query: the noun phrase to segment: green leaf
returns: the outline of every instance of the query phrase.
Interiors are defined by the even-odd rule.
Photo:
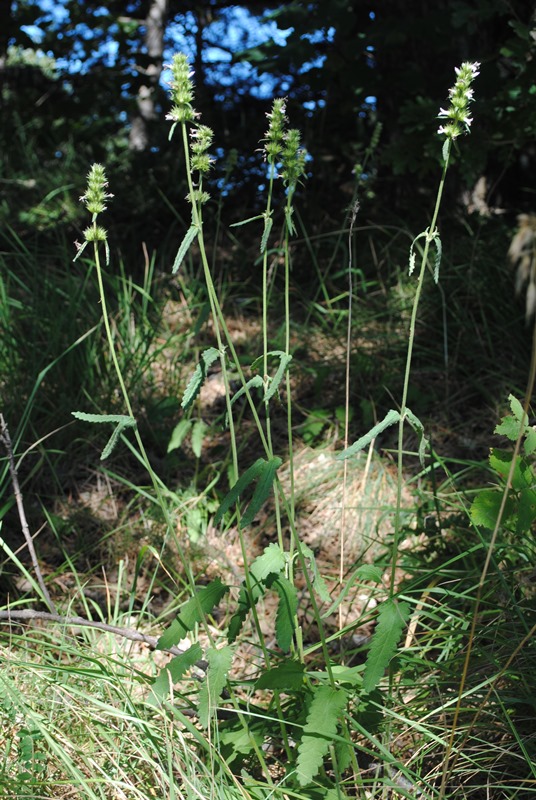
[[[439,280],[439,271],[441,262],[442,254],[442,243],[440,237],[438,233],[436,233],[433,238],[434,243],[436,248],[436,255],[434,263],[434,282],[437,284]]]
[[[520,492],[519,497],[517,511],[517,516],[516,533],[519,535],[531,532],[533,522],[536,518],[536,492],[532,489],[525,489]]]
[[[269,387],[265,395],[265,401],[267,402],[274,396],[278,389],[282,379],[292,359],[292,355],[279,351],[273,351],[268,355],[277,355],[280,359],[280,364],[273,378],[270,380]]]
[[[265,593],[265,584],[253,578],[251,586],[251,602],[245,583],[240,588],[237,606],[237,610],[230,620],[227,633],[227,638],[229,643],[233,643],[236,639],[240,632],[251,608]]]
[[[255,558],[250,567],[250,572],[258,581],[265,581],[270,575],[274,574],[278,575],[284,571],[287,563],[287,557],[285,553],[277,543],[273,542],[264,549],[263,553]]]
[[[240,522],[240,529],[244,529],[248,525],[252,523],[255,517],[271,492],[277,470],[283,461],[278,457],[272,457],[264,464],[256,485],[253,496]]]
[[[272,543],[265,548],[264,552],[253,561],[250,567],[250,577],[251,597],[249,596],[245,582],[242,583],[239,593],[237,610],[230,621],[228,629],[228,639],[230,643],[234,642],[239,633],[252,606],[264,595],[266,584],[285,569],[287,558],[285,554],[276,543]]]
[[[186,671],[196,664],[202,657],[202,650],[199,643],[195,643],[182,654],[173,658],[160,672],[154,681],[151,688],[152,693],[148,701],[150,705],[157,705],[166,698],[170,690],[170,685],[177,683],[181,680]]]
[[[531,485],[533,481],[533,474],[531,468],[527,464],[524,459],[519,456],[516,459],[511,481],[513,489],[517,491],[524,489]],[[490,452],[489,461],[490,465],[505,482],[510,472],[513,457],[513,453],[493,448]]]
[[[194,239],[198,236],[200,229],[198,225],[192,224],[186,233],[179,247],[172,269],[172,274],[176,274],[180,267]]]
[[[166,649],[177,644],[190,631],[203,620],[205,614],[210,613],[228,591],[229,587],[222,583],[221,579],[217,578],[205,587],[201,588],[196,594],[180,607],[177,617],[170,627],[158,640],[157,649]]]
[[[309,561],[309,567],[312,573],[312,586],[322,603],[328,603],[331,601],[331,597],[325,581],[320,572],[312,549],[303,543],[300,544],[303,556]]]
[[[276,617],[276,639],[279,646],[284,653],[290,650],[295,629],[298,600],[297,589],[285,576],[280,575],[272,585],[279,597],[279,600]]]
[[[273,221],[272,217],[266,213],[263,214],[264,220],[264,228],[261,240],[260,248],[260,252],[263,253],[265,252],[267,245],[269,236],[272,229]]]
[[[288,233],[292,236],[296,234],[296,230],[293,219],[293,208],[287,205],[285,208],[285,217]]]
[[[233,656],[233,649],[227,645],[219,649],[210,648],[206,653],[206,659],[208,663],[208,667],[206,676],[199,693],[199,719],[202,726],[206,729],[216,710],[221,693],[226,684],[228,671],[231,668]]]
[[[267,670],[262,673],[255,685],[255,689],[275,689],[290,692],[298,691],[304,687],[304,672],[305,668],[302,663],[293,659],[286,659],[276,667]]]
[[[264,389],[264,381],[260,375],[257,375],[252,378],[245,384],[235,393],[231,399],[231,406],[241,397],[248,391],[254,388]],[[228,418],[226,413],[225,422],[225,426],[229,425],[228,424]]]
[[[237,227],[242,226],[251,222],[259,220],[263,218],[263,214],[260,214],[253,217],[234,223],[233,223],[228,227]]]
[[[224,514],[237,502],[239,497],[245,490],[261,473],[266,462],[261,457],[253,463],[231,488],[222,502],[214,518],[214,523],[218,525]]]
[[[363,677],[363,690],[368,693],[373,691],[380,681],[389,663],[395,654],[400,637],[409,613],[409,605],[403,602],[398,603],[390,599],[381,604],[378,613],[378,623],[374,632],[368,654]]]
[[[208,369],[220,356],[220,352],[215,348],[211,347],[201,353],[201,358],[188,384],[181,403],[181,407],[186,410],[190,407],[198,395],[205,380]]]
[[[502,492],[496,489],[484,489],[479,491],[472,504],[470,510],[470,516],[474,524],[483,526],[492,530],[495,528],[502,500]],[[506,504],[503,517],[503,522],[509,517],[513,509],[512,500],[508,498]]]
[[[420,436],[418,453],[421,466],[425,466],[425,459],[426,451],[429,445],[429,441],[424,434],[424,428],[418,417],[408,408],[406,408],[405,415],[414,431]]]
[[[516,399],[514,395],[510,394],[508,399],[509,399],[511,410],[515,417],[518,422],[519,426],[523,425],[524,428],[527,425],[528,421],[527,415],[524,412],[523,407],[519,400]],[[519,427],[518,430],[519,433]]]
[[[298,750],[297,768],[298,782],[303,787],[309,784],[320,770],[325,756],[337,732],[337,726],[347,703],[347,693],[341,689],[335,689],[329,686],[319,686],[315,690]]]
[[[510,441],[516,441],[520,431],[520,423],[512,416],[508,415],[508,416],[503,417],[501,423],[496,426],[494,430],[494,433],[506,436]]]
[[[197,458],[201,458],[202,447],[203,441],[208,427],[204,421],[198,418],[194,424],[192,430],[191,444],[194,454]]]
[[[173,431],[167,449],[167,454],[180,447],[183,441],[189,433],[192,426],[192,420],[188,419],[182,419],[176,426]]]
[[[82,412],[71,412],[74,417],[83,421],[94,423],[116,423],[116,427],[101,454],[100,459],[105,460],[112,452],[116,445],[120,435],[127,428],[132,427],[136,427],[136,420],[132,417],[125,415],[107,415],[93,414]]]
[[[532,455],[536,450],[536,431],[533,427],[528,427],[526,433],[526,438],[524,444],[524,451],[527,456]]]
[[[366,434],[341,453],[336,456],[336,460],[344,460],[354,455],[365,447],[380,433],[400,420],[400,413],[394,410],[390,410],[382,421],[378,423]]]

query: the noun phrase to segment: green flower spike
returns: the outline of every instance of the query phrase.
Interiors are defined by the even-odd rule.
[[[277,161],[283,150],[283,140],[285,131],[286,117],[286,103],[285,99],[275,99],[273,102],[272,111],[266,114],[269,121],[269,128],[265,135],[265,142],[264,149],[266,158],[270,164],[274,165]]]
[[[77,260],[82,254],[85,248],[89,242],[94,242],[96,247],[98,242],[103,242],[105,246],[106,260],[108,266],[110,256],[106,229],[96,224],[97,215],[105,211],[107,207],[106,202],[113,197],[113,194],[107,192],[106,189],[108,185],[104,168],[101,164],[95,163],[91,168],[87,180],[87,188],[85,194],[80,197],[80,201],[84,203],[87,209],[92,215],[92,225],[84,230],[84,241],[81,245],[76,241],[77,252],[73,262]]]
[[[438,118],[449,120],[448,124],[439,126],[438,133],[447,137],[447,139],[453,140],[461,134],[469,131],[472,119],[469,115],[469,104],[473,98],[473,91],[470,86],[475,77],[479,74],[480,63],[464,62],[460,67],[455,69],[457,77],[456,83],[449,91],[450,105],[448,109],[441,108]]]
[[[164,65],[171,70],[172,78],[169,84],[171,91],[171,97],[173,104],[171,111],[166,115],[166,119],[174,121],[170,134],[170,139],[176,124],[189,122],[194,120],[199,115],[195,111],[192,105],[194,94],[194,90],[192,78],[193,72],[190,67],[187,57],[183,54],[177,54],[173,56],[172,63]]]

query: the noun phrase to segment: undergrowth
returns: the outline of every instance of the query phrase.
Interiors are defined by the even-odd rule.
[[[274,100],[263,145],[267,196],[261,214],[234,222],[233,238],[246,226],[257,233],[256,276],[261,287],[258,319],[226,314],[230,286],[218,281],[206,222],[213,132],[198,121],[188,62],[180,55],[172,60],[170,138],[178,139],[184,160],[191,217],[171,267],[175,302],[158,304],[154,260],[146,254],[143,280],[135,283],[121,264],[115,271],[107,231],[99,221],[112,197],[103,165],[93,164],[82,200],[91,217],[69,273],[56,266],[43,281],[43,306],[52,292],[66,298],[61,324],[23,302],[30,289],[8,262],[2,278],[2,330],[16,330],[34,343],[34,361],[23,368],[13,338],[2,339],[2,389],[19,395],[25,405],[12,440],[2,415],[3,486],[13,485],[15,500],[4,499],[3,523],[13,529],[15,502],[27,550],[3,530],[4,570],[13,581],[0,614],[2,749],[0,784],[5,797],[340,798],[348,797],[523,798],[535,793],[534,680],[532,666],[536,620],[534,591],[535,437],[529,419],[534,367],[523,399],[512,394],[487,464],[445,458],[429,439],[426,402],[413,378],[415,353],[421,362],[433,345],[419,340],[418,321],[429,280],[439,284],[443,248],[437,226],[452,150],[470,126],[469,106],[479,65],[461,65],[440,128],[442,173],[430,227],[409,241],[409,273],[416,271],[416,286],[399,280],[400,318],[386,332],[369,306],[366,331],[355,328],[356,296],[381,294],[381,283],[368,282],[353,258],[359,218],[360,174],[347,226],[335,240],[338,254],[344,240],[346,291],[333,297],[323,264],[313,263],[319,286],[308,308],[294,309],[292,267],[297,245],[317,253],[300,220],[297,199],[306,179],[308,158],[282,100]],[[21,489],[53,475],[59,495],[61,454],[41,439],[35,426],[43,396],[59,399],[53,414],[69,439],[88,443],[87,465],[99,441],[101,500],[79,494],[80,509],[94,522],[74,544],[59,504],[51,510],[38,490],[28,519]],[[380,413],[372,394],[353,398],[354,370],[365,386],[378,354],[372,343],[383,332],[384,371],[397,395]],[[37,558],[28,520],[44,514],[61,558]],[[389,347],[406,332],[405,353],[391,367]],[[32,265],[35,257],[18,238],[12,251]],[[313,330],[322,356],[307,367],[306,352],[315,348]],[[395,455],[392,464],[374,450],[377,440]],[[450,302],[443,291],[440,303],[447,319]],[[81,551],[89,561],[85,574],[78,568]],[[41,456],[28,468],[28,451]],[[133,537],[131,518],[142,533]]]

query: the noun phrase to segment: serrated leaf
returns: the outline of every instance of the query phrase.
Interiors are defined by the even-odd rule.
[[[484,489],[479,491],[470,508],[470,517],[474,524],[483,526],[492,530],[495,528],[502,500],[502,492],[492,489]],[[504,510],[503,521],[510,515],[513,509],[512,502],[508,499]]]
[[[296,230],[293,219],[293,210],[292,206],[285,206],[285,218],[288,231],[291,236],[296,235]]]
[[[494,430],[494,433],[506,436],[510,441],[516,441],[520,431],[520,423],[512,416],[508,415],[508,416],[503,417],[501,423],[496,426]]]
[[[167,449],[167,454],[179,448],[191,429],[192,425],[192,420],[188,419],[182,419],[175,427],[172,433]]]
[[[221,693],[226,684],[228,671],[231,667],[233,658],[233,649],[227,645],[219,649],[212,648],[206,651],[206,658],[208,665],[206,676],[199,693],[199,720],[202,726],[206,729],[216,710]]]
[[[419,442],[418,455],[421,464],[424,468],[426,451],[429,445],[429,441],[424,433],[424,426],[416,415],[408,408],[406,408],[405,415],[414,431],[419,437]]]
[[[200,229],[198,225],[192,224],[186,233],[179,247],[172,269],[172,274],[176,274],[182,263],[193,241],[199,233]]]
[[[267,402],[274,396],[278,389],[282,379],[292,359],[292,355],[279,351],[272,351],[271,355],[277,355],[280,359],[280,364],[273,378],[270,380],[269,387],[265,395],[265,401]]]
[[[193,374],[187,386],[181,403],[181,407],[186,410],[190,407],[198,395],[204,382],[209,368],[220,356],[220,351],[212,347],[204,351],[201,355],[200,361],[197,365]]]
[[[258,581],[265,581],[269,575],[274,574],[278,575],[284,571],[287,563],[287,558],[285,553],[277,543],[273,542],[264,549],[263,553],[255,558],[250,567],[250,572]]]
[[[312,549],[303,543],[301,543],[302,554],[309,562],[310,569],[312,573],[312,583],[314,591],[315,591],[322,603],[328,603],[331,601],[331,597],[325,581],[320,572]]]
[[[493,448],[490,452],[489,461],[490,465],[505,482],[510,473],[513,456],[511,452]],[[512,475],[511,483],[514,490],[519,491],[531,485],[533,476],[530,468],[519,455],[516,459],[515,466]]]
[[[192,430],[191,443],[194,454],[197,458],[200,458],[202,450],[202,446],[206,431],[208,430],[208,427],[204,421],[198,418],[194,424]]]
[[[170,684],[178,683],[186,672],[200,660],[202,656],[202,650],[199,643],[195,643],[182,654],[173,658],[160,672],[154,681],[151,688],[151,695],[148,700],[150,705],[156,705],[163,701],[167,696],[170,690]]]
[[[302,663],[293,659],[287,659],[276,667],[267,670],[262,673],[255,685],[255,689],[275,689],[290,692],[298,691],[304,687],[304,672],[305,668]]]
[[[273,220],[271,216],[267,214],[264,214],[264,227],[262,236],[261,240],[260,249],[261,255],[265,252],[267,245],[269,236],[272,229],[273,224]]]
[[[214,517],[214,523],[218,524],[221,520],[224,514],[237,502],[239,497],[245,490],[261,473],[266,462],[262,458],[258,458],[245,472],[231,488],[225,497]]]
[[[231,399],[231,406],[241,397],[248,391],[254,388],[264,389],[264,382],[260,374],[253,377],[236,392]],[[226,412],[225,421],[225,426],[229,425],[228,424],[228,416]]]
[[[520,492],[518,501],[517,514],[516,533],[520,535],[531,531],[533,523],[536,518],[536,492],[532,489],[525,489]]]
[[[520,402],[514,395],[510,394],[508,399],[509,399],[511,410],[518,423],[518,426],[523,425],[524,428],[527,425],[528,421],[526,414],[524,412],[522,404]],[[518,430],[519,433],[519,426]]]
[[[113,432],[109,440],[101,453],[100,460],[105,460],[112,452],[116,445],[120,435],[127,428],[136,426],[136,419],[127,415],[109,415],[93,414],[82,412],[71,412],[74,417],[83,421],[94,423],[116,423],[116,427]]]
[[[375,689],[383,676],[386,668],[396,652],[397,646],[409,612],[409,605],[403,602],[398,603],[390,599],[381,604],[378,611],[378,623],[374,632],[368,654],[363,677],[363,690],[368,693]]]
[[[536,450],[536,431],[533,427],[528,427],[526,432],[526,436],[524,444],[524,451],[527,456],[533,454]]]
[[[313,698],[311,702],[298,751],[297,767],[298,783],[303,787],[309,784],[320,770],[325,756],[337,732],[337,727],[347,702],[347,693],[341,689],[335,689],[329,686],[320,686],[315,689]]]
[[[234,223],[233,223],[228,227],[239,227],[250,223],[251,222],[259,220],[263,218],[263,214],[260,214],[253,217]]]
[[[341,453],[336,456],[336,460],[344,460],[354,455],[365,447],[380,433],[400,420],[400,413],[394,410],[390,410],[382,421],[378,423],[366,434]]]
[[[435,244],[436,250],[436,255],[434,263],[434,281],[437,285],[439,278],[439,271],[441,262],[442,254],[442,243],[440,237],[438,233],[432,238]]]
[[[240,522],[240,529],[244,529],[247,525],[251,524],[264,503],[267,499],[271,492],[277,470],[283,461],[278,457],[271,457],[268,462],[264,462],[262,470],[260,474],[251,500]]]
[[[196,594],[180,607],[176,618],[170,627],[158,640],[157,649],[166,649],[177,644],[190,631],[203,620],[205,614],[210,613],[228,591],[229,587],[222,583],[221,579],[217,578],[205,587],[201,588]]]
[[[276,642],[284,653],[290,650],[295,629],[298,600],[297,589],[285,576],[280,575],[272,585],[279,597],[279,601],[276,616]]]
[[[251,601],[245,584],[241,585],[237,605],[237,610],[230,620],[227,633],[227,639],[230,644],[234,642],[239,634],[250,610],[253,604],[256,604],[265,592],[265,584],[253,578],[251,585]]]

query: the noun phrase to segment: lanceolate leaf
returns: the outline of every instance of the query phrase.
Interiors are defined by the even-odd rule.
[[[280,575],[272,585],[279,596],[279,600],[276,618],[276,639],[279,646],[285,653],[290,650],[295,629],[295,623],[298,604],[298,599],[296,587],[284,576]]]
[[[194,424],[192,430],[192,435],[191,439],[192,449],[196,457],[200,459],[204,437],[208,427],[204,421],[198,418]]]
[[[303,543],[300,544],[303,555],[309,562],[310,569],[312,574],[312,583],[315,591],[322,603],[330,603],[331,597],[327,585],[318,568],[313,551],[308,546]]]
[[[93,414],[82,412],[72,412],[72,415],[83,421],[94,423],[116,423],[116,427],[113,432],[100,457],[101,460],[106,459],[112,452],[122,432],[127,428],[136,426],[136,420],[132,417],[125,415],[107,415]]]
[[[288,692],[297,691],[303,688],[304,682],[304,664],[293,659],[287,659],[276,667],[269,669],[262,673],[255,685],[255,689],[277,689]]]
[[[276,355],[280,357],[280,364],[274,376],[271,380],[265,396],[265,401],[269,401],[274,396],[278,389],[282,379],[292,359],[292,355],[278,351],[274,351],[269,355]]]
[[[218,524],[221,520],[224,514],[230,509],[232,505],[238,501],[239,496],[243,493],[250,483],[254,481],[262,471],[263,467],[266,462],[262,458],[258,458],[243,474],[233,486],[223,500],[214,518],[214,523]]]
[[[325,756],[337,732],[337,726],[347,702],[347,696],[345,691],[341,689],[334,689],[329,686],[318,686],[315,691],[304,728],[302,740],[298,748],[297,771],[299,784],[303,787],[310,783],[316,775],[321,767]]]
[[[209,368],[220,356],[220,352],[215,348],[212,347],[202,352],[201,358],[188,384],[181,403],[181,407],[185,410],[189,408],[198,395],[205,380]]]
[[[253,604],[256,604],[265,592],[267,582],[275,576],[280,574],[286,567],[286,556],[277,543],[272,543],[266,547],[264,552],[254,560],[250,567],[250,579],[251,597],[248,593],[245,582],[241,585],[238,601],[238,607],[229,624],[228,631],[228,639],[230,643],[234,642],[242,627]]]
[[[406,408],[405,415],[413,429],[420,437],[418,453],[421,465],[424,466],[424,462],[426,451],[429,445],[429,441],[424,434],[424,429],[423,425],[417,416],[408,408]]]
[[[227,674],[232,664],[233,654],[233,650],[230,646],[225,646],[220,649],[209,649],[206,653],[206,659],[208,662],[208,668],[207,673],[199,694],[199,719],[202,726],[206,729],[211,718],[215,713],[221,693],[226,684]]]
[[[272,457],[269,461],[264,463],[262,471],[258,479],[254,493],[250,503],[240,522],[241,529],[252,523],[256,515],[270,494],[277,470],[283,461],[278,457]]]
[[[378,434],[382,432],[388,427],[396,423],[400,420],[400,413],[394,410],[390,410],[382,421],[378,423],[366,434],[341,453],[336,456],[337,460],[344,460],[354,455],[368,445]]]
[[[409,613],[409,607],[407,603],[398,603],[389,598],[379,607],[378,618],[378,623],[374,632],[365,667],[363,678],[363,690],[368,693],[374,690],[383,676],[384,672],[395,653],[404,626]]]
[[[265,252],[267,246],[268,240],[273,224],[273,220],[271,216],[264,214],[264,228],[261,240],[260,250],[261,254]]]
[[[201,622],[205,614],[210,613],[228,591],[229,587],[225,585],[218,578],[198,591],[195,596],[181,606],[176,619],[165,633],[158,639],[157,649],[168,648],[177,644],[196,624]]]
[[[191,419],[182,419],[176,426],[173,431],[168,445],[167,454],[180,447],[183,441],[190,431],[193,423]]]
[[[173,658],[160,672],[153,684],[151,688],[152,694],[148,703],[155,705],[166,698],[170,690],[170,684],[178,683],[189,668],[202,658],[202,651],[199,643],[195,643],[182,654]]]
[[[194,239],[196,238],[200,231],[199,225],[192,224],[186,233],[179,247],[172,269],[172,274],[176,274],[182,263]]]

